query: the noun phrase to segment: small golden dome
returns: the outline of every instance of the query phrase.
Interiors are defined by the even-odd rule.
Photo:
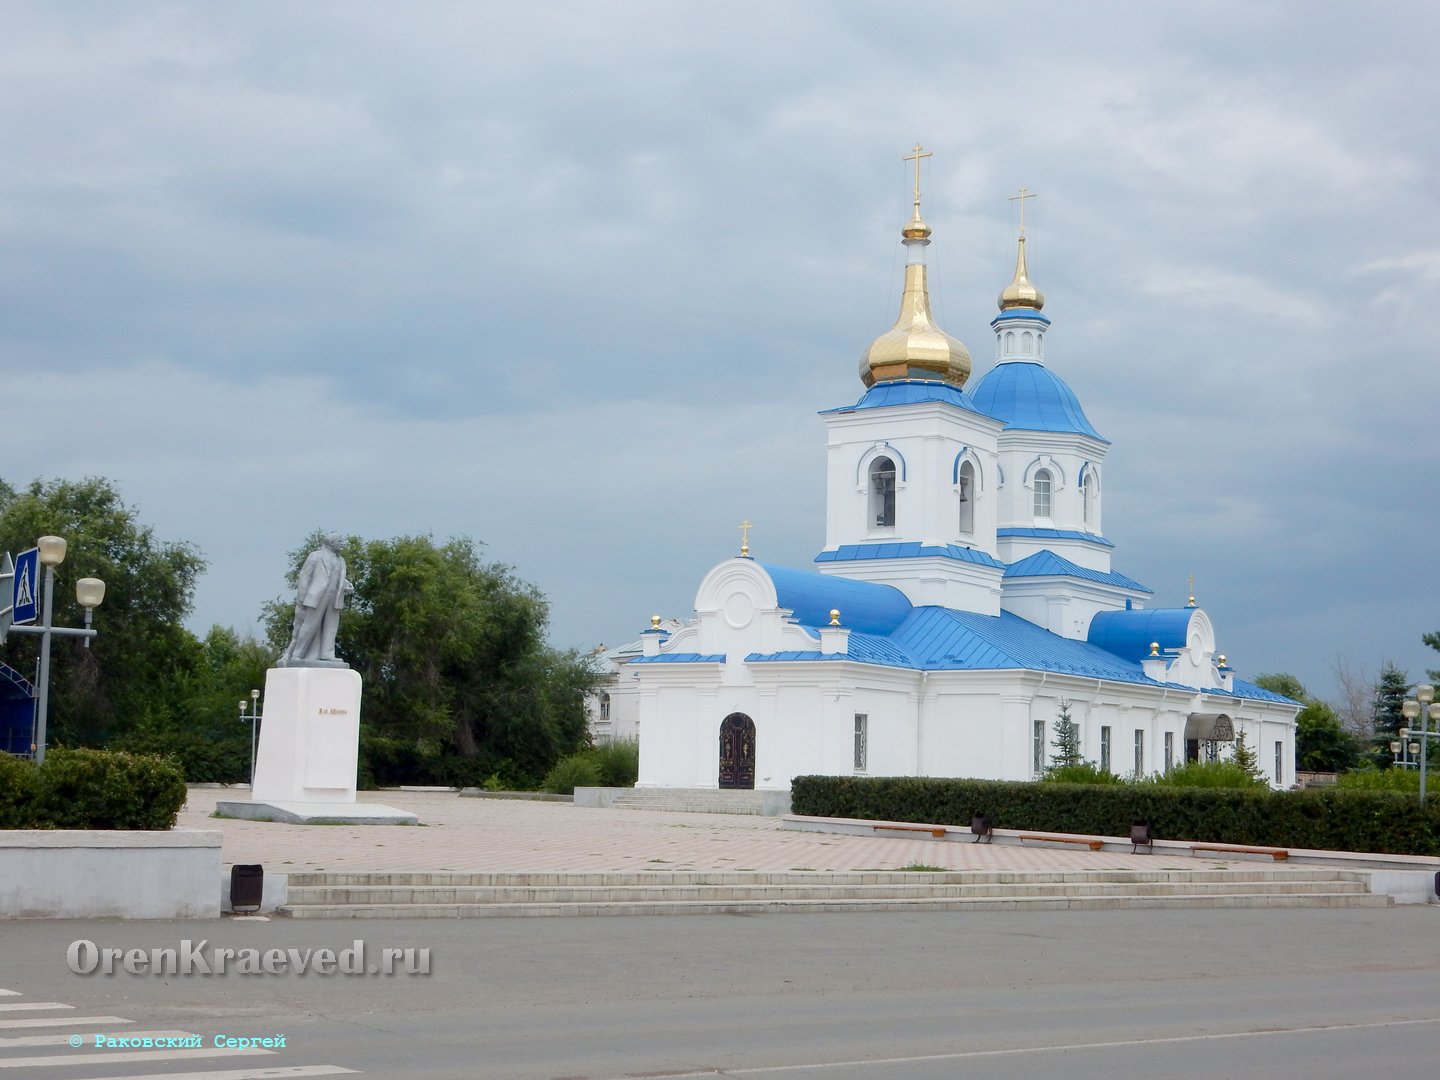
[[[904,379],[938,380],[959,387],[964,385],[972,370],[971,356],[963,343],[947,334],[936,325],[930,309],[925,264],[912,263],[906,266],[905,286],[898,319],[890,330],[876,338],[860,357],[859,372],[865,387],[871,387],[877,382]]]
[[[1028,280],[1025,253],[1025,238],[1022,233],[1019,239],[1016,269],[1013,281],[1001,291],[998,300],[999,309],[1003,311],[1018,308],[1029,308],[1039,311],[1044,307],[1044,294]]]
[[[913,217],[902,229],[902,236],[906,239],[928,239],[932,232],[930,228],[921,217],[918,205],[917,204]]]

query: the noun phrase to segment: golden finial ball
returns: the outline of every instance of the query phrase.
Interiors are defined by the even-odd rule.
[[[839,609],[831,609],[829,613],[831,626],[837,626],[841,625],[840,620],[840,613]]]
[[[1158,657],[1159,653],[1159,643],[1153,640],[1150,644],[1150,657]]]
[[[651,616],[651,629],[660,629],[661,617],[658,613]]]

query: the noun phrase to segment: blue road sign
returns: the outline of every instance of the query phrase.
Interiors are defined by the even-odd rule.
[[[22,625],[35,622],[39,615],[38,590],[38,579],[39,555],[38,548],[32,548],[18,554],[15,559],[15,566],[12,590],[13,600],[13,624]]]

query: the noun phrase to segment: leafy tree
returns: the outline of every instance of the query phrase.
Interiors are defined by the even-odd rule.
[[[88,478],[80,481],[36,480],[21,492],[0,481],[0,549],[13,552],[32,547],[39,535],[60,535],[68,540],[67,556],[55,574],[54,618],[57,625],[83,626],[83,611],[73,597],[78,578],[96,576],[106,581],[106,601],[95,611],[93,627],[100,633],[87,650],[80,639],[58,637],[52,640],[48,743],[99,745],[119,733],[153,720],[178,722],[186,685],[204,663],[201,645],[181,623],[191,606],[195,581],[206,565],[192,544],[159,540],[108,479]],[[39,643],[31,635],[12,635],[4,646],[4,661],[27,675],[33,672]]]
[[[1304,702],[1306,706],[1296,716],[1296,763],[1298,770],[1343,772],[1359,764],[1360,745],[1352,734],[1345,729],[1339,717],[1330,705],[1311,696],[1298,679],[1290,674],[1259,675],[1254,682],[1262,688]]]
[[[201,644],[201,661],[178,685],[174,707],[162,714],[150,714],[113,742],[111,747],[133,752],[169,755],[181,764],[187,782],[236,782],[250,779],[251,724],[241,719],[237,704],[244,700],[247,714],[251,711],[250,691],[263,688],[266,670],[274,664],[276,653],[250,636],[242,638],[229,628],[214,626]]]
[[[1360,762],[1360,744],[1351,733],[1347,731],[1333,708],[1325,702],[1311,699],[1296,717],[1296,768],[1307,771],[1330,772],[1342,772],[1355,768]]]
[[[1079,726],[1071,717],[1069,700],[1063,699],[1059,703],[1059,709],[1052,746],[1054,751],[1048,771],[1053,772],[1074,767],[1083,764],[1083,757],[1081,752]]]
[[[1286,673],[1261,674],[1254,679],[1255,685],[1273,693],[1278,693],[1297,701],[1305,702],[1312,699],[1303,685],[1295,676]]]
[[[535,786],[560,758],[583,747],[588,738],[582,699],[599,677],[588,658],[547,646],[548,604],[540,593],[503,565],[483,562],[473,541],[462,538],[436,544],[428,535],[369,541],[351,536],[342,548],[354,594],[340,622],[336,651],[366,680],[362,714],[362,755],[372,780],[480,784],[493,775],[512,786]],[[270,605],[266,620],[270,645],[277,651],[285,646],[292,626],[293,602],[282,599]],[[319,541],[318,531],[290,555],[292,585],[305,556]]]
[[[1394,758],[1389,749],[1389,743],[1398,737],[1398,729],[1409,725],[1402,715],[1401,708],[1411,689],[1407,674],[1401,671],[1391,662],[1387,661],[1383,667],[1374,689],[1373,704],[1373,720],[1374,744],[1371,751],[1372,760],[1381,767],[1388,767],[1394,764]]]
[[[1422,638],[1423,643],[1440,652],[1440,631],[1437,632],[1424,634]],[[1427,675],[1432,683],[1440,683],[1440,670],[1434,670],[1432,669],[1427,671]]]

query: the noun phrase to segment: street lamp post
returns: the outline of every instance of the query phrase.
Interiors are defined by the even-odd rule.
[[[1400,728],[1401,739],[1407,739],[1413,735],[1418,735],[1420,740],[1420,800],[1423,806],[1427,793],[1427,764],[1429,739],[1440,738],[1440,730],[1430,731],[1429,720],[1435,720],[1440,728],[1440,703],[1435,702],[1435,687],[1430,684],[1422,684],[1416,687],[1416,697],[1403,702],[1401,709],[1402,715],[1407,721],[1420,720],[1421,726],[1418,732],[1412,728]]]
[[[43,594],[42,620],[40,626],[19,625],[10,627],[10,632],[37,634],[41,636],[33,755],[37,764],[44,761],[47,737],[49,668],[52,636],[84,637],[86,648],[97,633],[91,626],[93,611],[104,599],[105,583],[97,578],[82,578],[76,584],[76,599],[85,609],[85,628],[57,627],[53,625],[53,597],[55,570],[65,560],[68,542],[60,536],[42,536],[37,542],[39,562],[45,567]]]
[[[252,730],[252,742],[250,762],[250,782],[252,789],[254,781],[257,737],[257,724],[261,719],[258,702],[261,692],[257,689],[251,689],[249,698],[250,712],[246,713],[247,699],[241,699],[238,704],[241,722],[249,720]]]

